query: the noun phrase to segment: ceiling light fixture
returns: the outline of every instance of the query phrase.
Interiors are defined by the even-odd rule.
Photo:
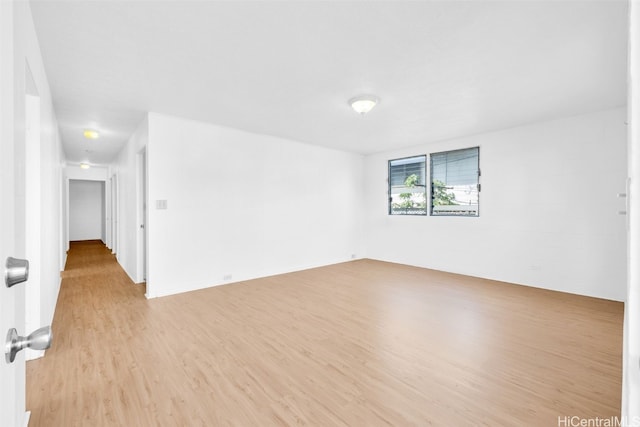
[[[349,103],[354,110],[358,113],[362,115],[366,114],[374,108],[380,101],[378,97],[371,95],[360,95],[349,100]]]
[[[95,130],[91,129],[85,129],[83,133],[84,137],[88,139],[95,139],[99,138],[99,132]]]
[[[85,169],[89,169],[90,167],[90,165],[86,163],[81,163],[80,166],[80,168]]]

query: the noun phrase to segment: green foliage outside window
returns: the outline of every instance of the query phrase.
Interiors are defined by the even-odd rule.
[[[405,192],[399,194],[399,197],[402,201],[399,203],[393,203],[392,206],[395,209],[406,209],[419,208],[423,209],[426,208],[426,199],[424,193],[419,193]],[[417,174],[412,174],[407,177],[404,182],[404,186],[407,188],[415,188],[419,182],[419,178]],[[414,200],[414,195],[417,195],[420,200]]]
[[[443,182],[438,180],[433,180],[433,205],[438,206],[457,205],[455,198],[455,194],[451,192],[447,192],[447,188]]]

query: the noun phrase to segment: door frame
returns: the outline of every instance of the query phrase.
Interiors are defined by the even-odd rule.
[[[27,85],[27,92],[25,96],[25,157],[24,161],[25,171],[24,175],[25,183],[25,258],[30,261],[29,281],[25,291],[25,330],[35,330],[41,326],[41,303],[42,281],[41,271],[42,259],[41,253],[42,239],[42,206],[41,161],[40,98],[35,87],[28,62],[25,67],[26,81],[32,83]],[[44,356],[44,350],[36,350],[26,349],[26,361]],[[29,86],[34,86],[30,91]]]
[[[149,297],[150,293],[148,273],[148,178],[148,173],[147,169],[148,165],[146,146],[138,152],[136,157],[137,195],[137,220],[136,224],[137,230],[137,253],[136,260],[137,264],[136,281],[138,283],[146,282],[146,296]]]
[[[115,173],[109,178],[110,196],[110,245],[112,252],[112,254],[117,255],[118,251],[118,184],[117,174]]]

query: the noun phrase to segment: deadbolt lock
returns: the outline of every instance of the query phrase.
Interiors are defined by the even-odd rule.
[[[29,261],[24,259],[19,259],[11,257],[7,257],[5,265],[5,269],[4,276],[6,286],[9,288],[17,284],[24,282],[28,280],[29,272]]]

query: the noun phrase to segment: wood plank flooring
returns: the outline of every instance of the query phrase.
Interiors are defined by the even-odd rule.
[[[558,416],[609,417],[620,414],[623,304],[370,260],[362,260],[146,301],[142,285],[133,285],[102,243],[73,243],[65,270],[53,326],[54,342],[45,357],[27,363],[27,409],[32,411],[30,426],[423,426],[427,425],[558,426]]]

